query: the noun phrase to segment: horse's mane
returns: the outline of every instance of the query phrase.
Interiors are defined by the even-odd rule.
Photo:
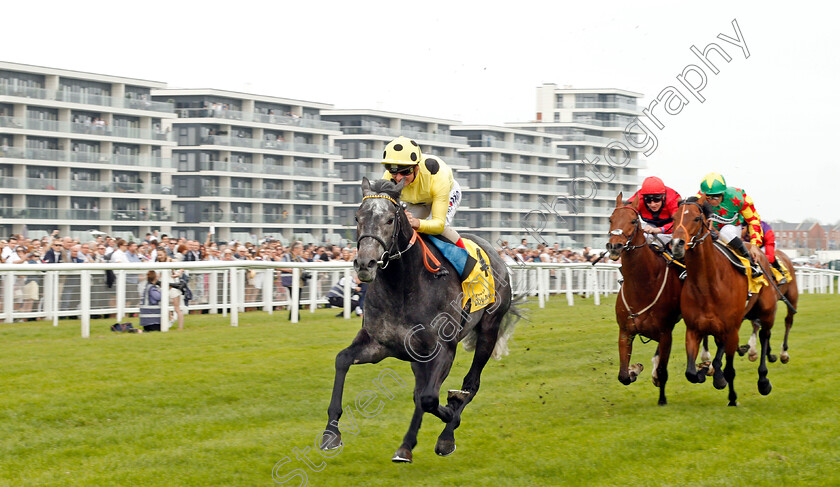
[[[710,217],[708,216],[714,212],[713,208],[709,202],[705,201],[701,207],[703,211],[705,217]],[[685,203],[697,203],[700,199],[696,196],[691,196],[679,203],[679,207],[680,206]]]
[[[400,196],[400,191],[396,190],[397,183],[391,180],[384,179],[380,179],[371,182],[371,192],[378,194],[385,194],[394,199],[398,201]]]

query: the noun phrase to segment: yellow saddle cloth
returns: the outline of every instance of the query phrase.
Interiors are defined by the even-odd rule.
[[[751,266],[749,260],[733,252],[734,256],[739,259],[744,266],[746,275],[748,282],[748,287],[749,293],[754,294],[759,292],[763,286],[770,286],[764,274],[760,276],[756,277],[753,275],[753,271]]]
[[[787,281],[788,284],[792,281],[792,277],[789,270],[785,265],[783,261],[781,261],[777,256],[777,260],[781,268],[783,269],[784,273],[779,272],[775,267],[771,267],[776,283],[781,283],[783,276]]]
[[[475,260],[475,264],[466,277],[462,282],[463,298],[462,307],[466,306],[468,301],[472,300],[471,312],[481,309],[494,302],[495,302],[495,283],[490,264],[490,260],[484,250],[474,242],[466,238],[461,238],[470,257]]]

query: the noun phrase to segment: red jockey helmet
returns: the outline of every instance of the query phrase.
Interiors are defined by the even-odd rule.
[[[663,182],[659,177],[652,176],[645,179],[643,183],[639,192],[640,195],[657,194],[666,194],[666,188]]]

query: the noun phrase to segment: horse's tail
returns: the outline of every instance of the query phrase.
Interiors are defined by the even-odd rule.
[[[514,332],[516,325],[520,319],[528,319],[522,307],[527,300],[527,295],[524,293],[515,297],[511,302],[509,308],[501,322],[496,343],[492,355],[493,359],[498,360],[509,354],[508,342]],[[475,349],[477,338],[477,332],[474,327],[462,341],[463,346],[466,351],[471,351]]]

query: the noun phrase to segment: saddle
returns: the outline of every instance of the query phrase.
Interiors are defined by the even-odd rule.
[[[748,290],[750,294],[754,294],[760,291],[763,286],[770,286],[764,275],[758,277],[754,277],[750,264],[748,259],[742,257],[733,251],[728,246],[718,241],[714,242],[715,248],[724,255],[741,274],[747,276],[748,286]]]
[[[463,296],[462,307],[466,307],[468,302],[472,301],[471,311],[476,311],[485,307],[495,301],[495,284],[488,256],[480,246],[471,240],[466,238],[461,239],[466,249],[461,248],[443,237],[430,235],[422,235],[421,238],[429,242],[440,250],[442,255],[452,264],[458,274],[462,284]]]

